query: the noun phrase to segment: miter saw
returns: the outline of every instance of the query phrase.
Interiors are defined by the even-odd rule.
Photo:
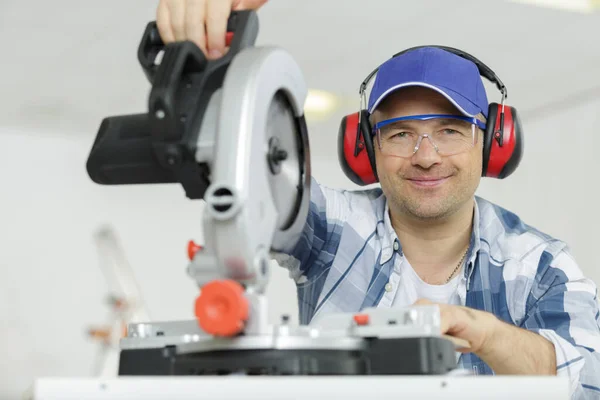
[[[203,220],[205,242],[202,247],[191,245],[188,275],[197,282],[200,292],[195,304],[195,317],[187,321],[132,323],[120,344],[119,375],[366,375],[389,374],[445,374],[456,368],[456,343],[441,334],[439,310],[434,306],[418,306],[392,309],[367,309],[355,314],[330,314],[308,325],[294,326],[285,318],[275,326],[269,324],[265,291],[269,278],[269,263],[272,253],[299,239],[307,217],[310,198],[310,158],[308,136],[303,111],[307,88],[299,67],[287,52],[279,48],[254,46],[258,31],[258,16],[252,10],[231,13],[227,33],[229,50],[221,59],[209,61],[195,44],[187,41],[163,45],[154,21],[147,26],[139,47],[138,58],[152,86],[147,113],[105,118],[101,125],[87,164],[90,177],[99,184],[116,185],[180,183],[189,199],[203,199],[206,203]]]

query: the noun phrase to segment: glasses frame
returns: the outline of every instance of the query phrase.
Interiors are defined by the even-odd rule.
[[[373,126],[372,135],[377,135],[377,140],[380,151],[382,150],[380,131],[381,128],[390,124],[401,121],[416,120],[421,120],[423,121],[442,118],[449,119],[456,119],[466,121],[472,123],[472,133],[473,137],[472,144],[473,148],[477,142],[477,138],[478,136],[475,127],[476,126],[484,131],[486,130],[486,124],[474,117],[463,116],[448,114],[422,114],[420,115],[416,115],[392,118],[378,122]],[[392,154],[387,154],[395,157],[406,158],[412,157],[419,149],[423,139],[427,138],[433,146],[437,153],[446,156],[459,154],[468,150],[467,149],[453,153],[440,153],[438,147],[431,137],[429,133],[423,133],[425,134],[420,134],[411,155],[403,156]]]

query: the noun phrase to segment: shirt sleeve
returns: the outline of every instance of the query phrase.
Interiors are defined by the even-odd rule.
[[[597,287],[593,282],[585,277],[573,258],[565,248],[553,255],[551,250],[543,252],[539,262],[534,284],[527,300],[527,313],[522,323],[522,327],[539,334],[551,342],[554,346],[556,354],[557,375],[569,378],[572,399],[600,399],[600,335],[600,315],[597,296]]]
[[[298,283],[308,279],[307,275],[318,274],[333,260],[340,241],[341,233],[349,211],[349,204],[346,191],[329,188],[319,184],[314,177],[311,177],[311,191],[308,215],[301,235],[296,243],[290,243],[272,256],[281,265],[289,269],[291,277]]]

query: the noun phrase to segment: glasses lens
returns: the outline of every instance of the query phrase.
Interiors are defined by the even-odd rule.
[[[430,120],[426,122],[426,128],[423,121],[406,120],[389,123],[382,126],[376,131],[378,144],[381,152],[387,155],[402,157],[410,157],[418,150],[424,140],[429,140],[434,149],[441,155],[451,155],[467,151],[476,144],[476,124],[461,119],[445,117]],[[421,127],[427,129],[428,133],[422,133]]]

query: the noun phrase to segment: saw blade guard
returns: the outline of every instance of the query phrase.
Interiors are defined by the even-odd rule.
[[[310,193],[310,159],[306,126],[303,114],[303,107],[307,94],[307,88],[300,68],[289,54],[280,48],[270,47],[250,47],[239,53],[231,63],[219,94],[220,102],[214,138],[214,152],[211,169],[211,184],[206,191],[203,223],[206,241],[203,252],[197,253],[190,271],[200,285],[210,279],[209,267],[215,265],[222,277],[240,282],[262,294],[268,280],[270,251],[299,238],[307,218]],[[200,137],[210,136],[201,132]],[[212,263],[209,257],[216,257]]]

